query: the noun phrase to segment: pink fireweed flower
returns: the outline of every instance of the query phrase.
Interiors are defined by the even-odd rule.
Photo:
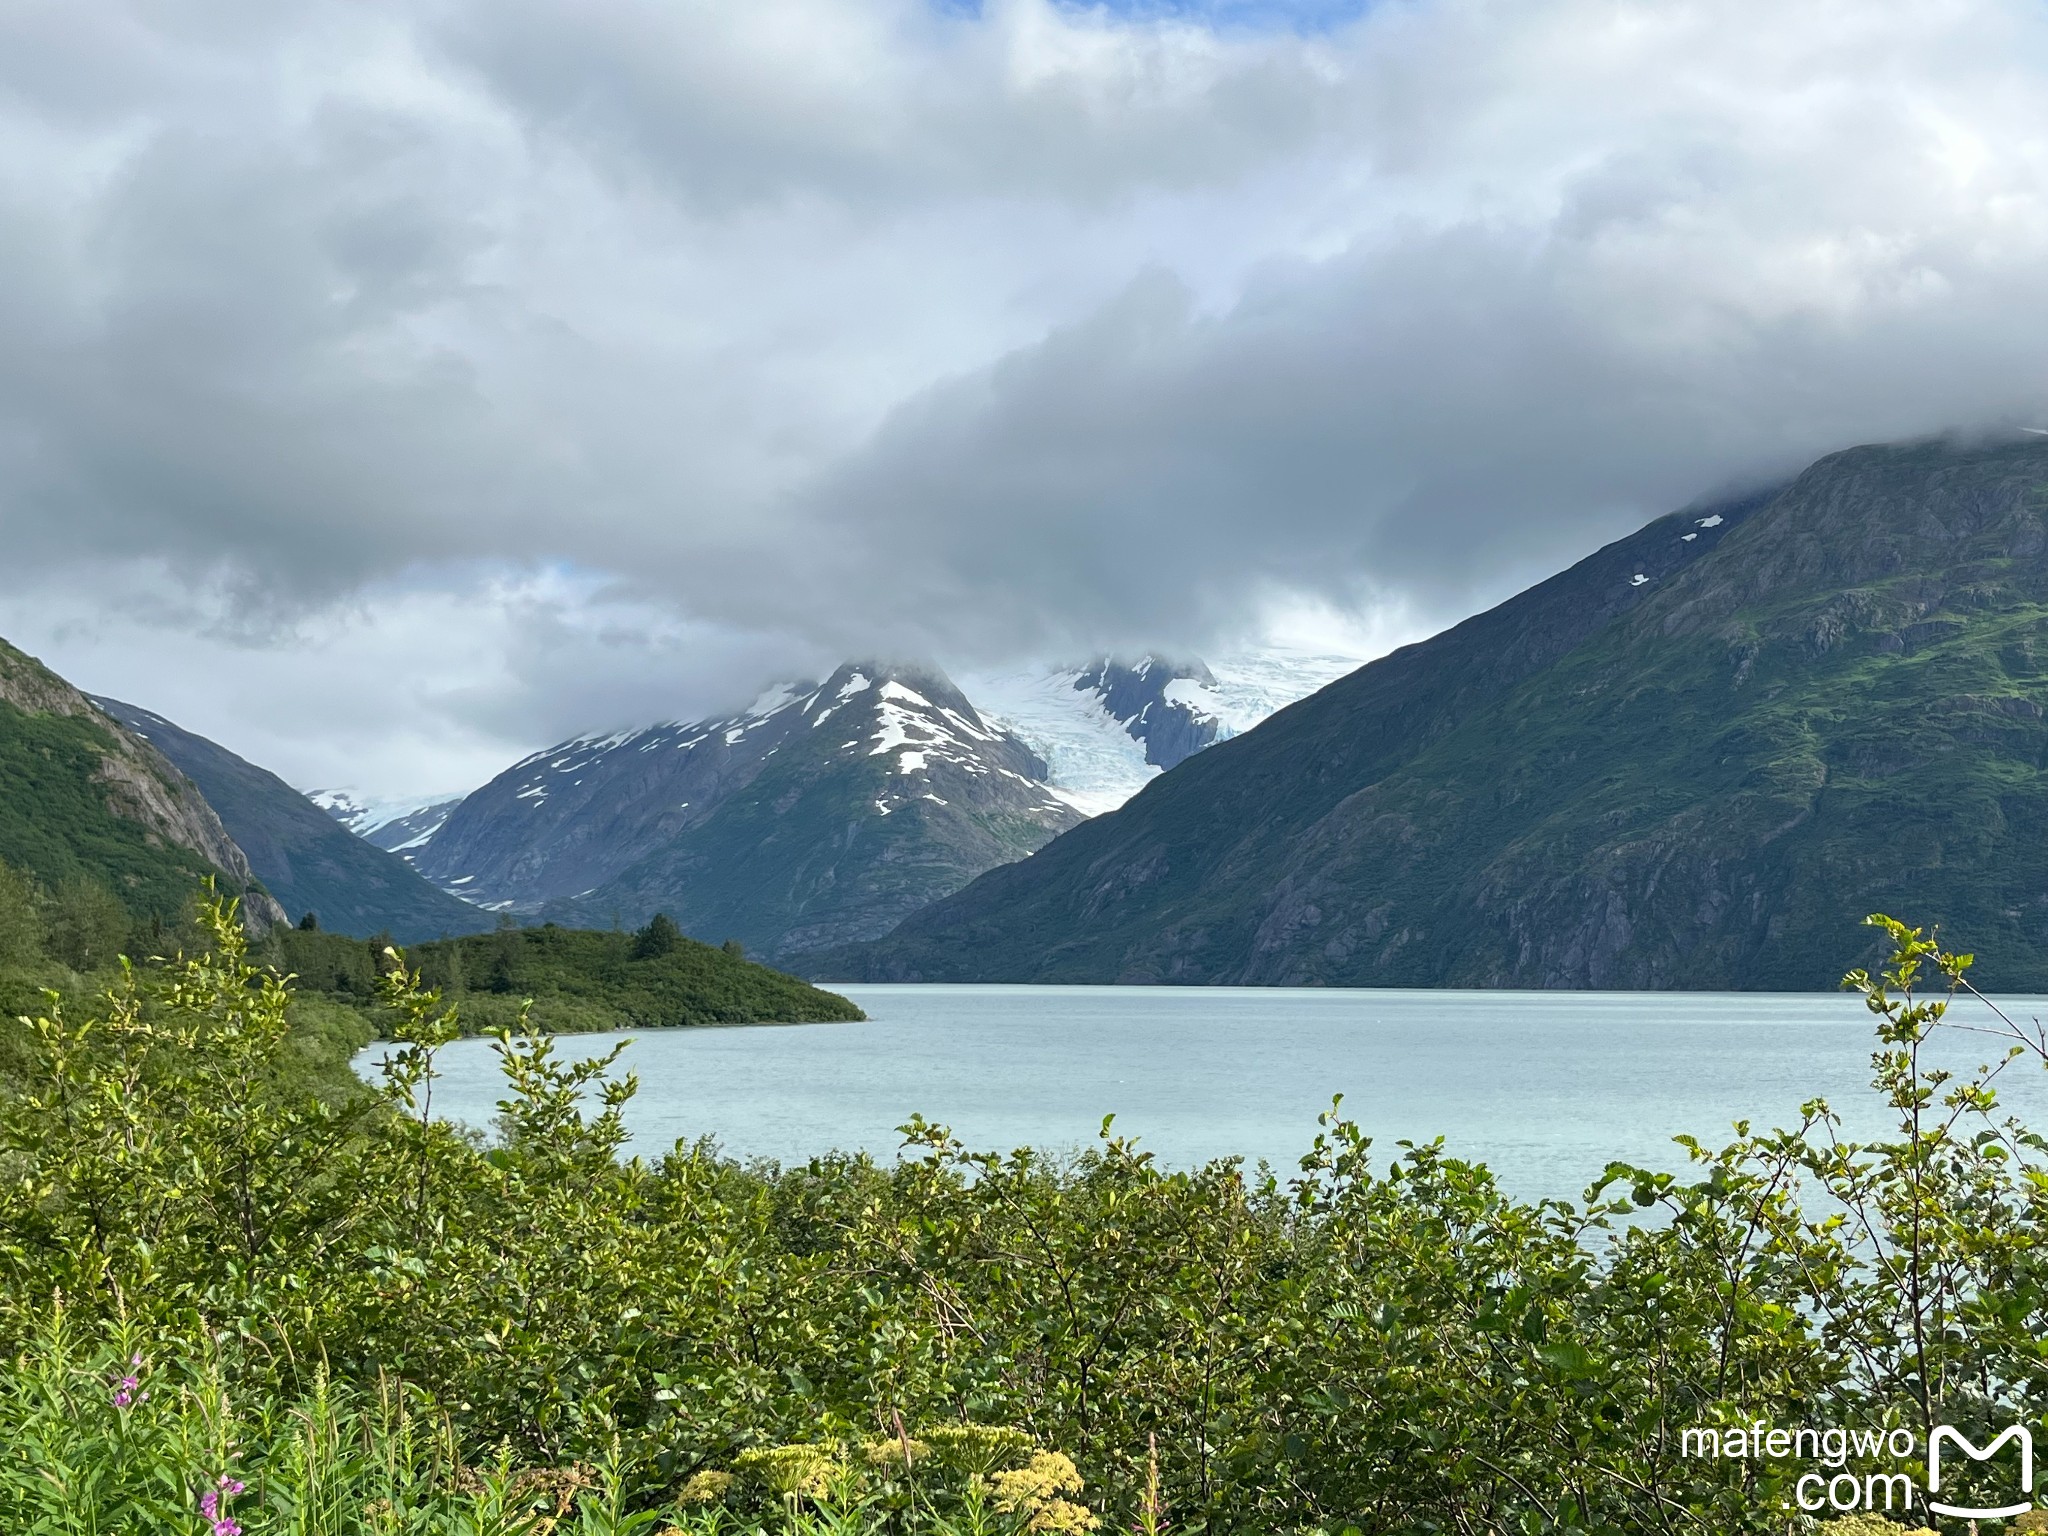
[[[208,1536],[242,1536],[242,1526],[229,1515],[225,1507],[226,1500],[244,1491],[245,1485],[224,1472],[218,1480],[216,1487],[208,1490],[202,1495],[199,1502],[200,1512],[209,1525]]]
[[[127,1408],[138,1402],[146,1400],[148,1393],[139,1391],[139,1375],[143,1362],[142,1356],[138,1352],[131,1359],[129,1372],[118,1379],[112,1387],[112,1401],[117,1408]]]

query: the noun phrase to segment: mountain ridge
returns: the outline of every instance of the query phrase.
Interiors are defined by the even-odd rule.
[[[196,785],[156,749],[100,710],[86,695],[31,656],[0,640],[0,759],[4,759],[9,793],[0,799],[0,857],[50,883],[82,873],[104,881],[138,917],[173,918],[190,898],[199,879],[213,873],[242,903],[244,921],[257,932],[286,919],[283,910],[257,881],[246,858]]]
[[[310,799],[277,776],[152,711],[108,697],[93,696],[96,705],[136,735],[151,743],[199,788],[266,887],[290,914],[313,913],[323,928],[360,937],[386,931],[401,943],[489,929],[494,919],[434,887],[405,862],[356,835]]]

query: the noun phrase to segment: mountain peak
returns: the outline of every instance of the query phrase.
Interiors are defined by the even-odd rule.
[[[1020,740],[986,719],[942,670],[924,663],[866,659],[841,664],[821,683],[775,684],[737,715],[580,737],[528,757],[462,802],[435,831],[406,850],[416,867],[453,893],[489,908],[586,922],[643,921],[659,910],[712,941],[731,936],[770,956],[880,934],[912,910],[995,864],[1024,856],[1080,818],[1046,784],[1046,764]]]
[[[951,710],[984,729],[987,723],[962,691],[942,669],[931,663],[871,658],[844,663],[821,686],[820,692],[840,701],[872,686],[886,697],[899,697],[888,692],[891,688],[906,692],[937,708]]]

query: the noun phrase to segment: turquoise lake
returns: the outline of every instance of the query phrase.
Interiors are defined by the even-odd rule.
[[[837,1147],[894,1156],[898,1125],[919,1112],[978,1148],[1071,1150],[1093,1143],[1104,1115],[1173,1166],[1236,1155],[1292,1173],[1335,1093],[1389,1157],[1399,1141],[1443,1137],[1451,1153],[1488,1162],[1515,1195],[1576,1198],[1613,1158],[1676,1169],[1679,1131],[1717,1145],[1734,1119],[1791,1124],[1803,1100],[1825,1095],[1857,1134],[1881,1132],[1885,1115],[1867,1086],[1873,1022],[1855,997],[1819,995],[841,985],[870,1017],[868,1023],[640,1031],[621,1062],[641,1079],[627,1118],[638,1154],[655,1157],[679,1139],[713,1136],[730,1155],[796,1161]],[[443,1049],[436,1112],[487,1128],[503,1093],[491,1041],[465,1040]],[[2024,1120],[2048,1128],[2048,1072],[2024,1059],[2000,1076],[2001,1099]],[[1962,1067],[2001,1053],[1995,1040],[1951,1030],[1937,1055]],[[2048,1018],[2048,999],[2001,999],[2016,1019]],[[564,1036],[565,1054],[590,1055],[618,1036]],[[1959,1003],[1955,1020],[1994,1023]],[[357,1064],[370,1073],[383,1047],[371,1047]]]

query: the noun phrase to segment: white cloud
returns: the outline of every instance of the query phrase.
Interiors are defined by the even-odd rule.
[[[180,589],[174,573],[143,563],[68,572],[0,599],[0,631],[89,692],[141,703],[306,789],[350,787],[384,799],[430,799],[474,788],[507,767],[519,743],[550,743],[589,727],[716,714],[746,701],[755,677],[816,675],[822,658],[780,636],[753,634],[677,619],[672,612],[635,603],[602,577],[569,571],[423,572],[424,580],[373,584],[352,598],[297,615],[252,623],[249,603],[219,589]]]
[[[2048,234],[2048,18],[2021,0],[1719,0],[1625,8],[1587,0],[1416,0],[1310,36],[1026,0],[989,0],[977,17],[915,1],[377,0],[79,6],[32,0],[0,17],[0,538],[13,579],[0,619],[63,666],[135,680],[137,700],[312,780],[457,782],[562,728],[750,690],[759,669],[862,650],[927,651],[963,665],[1140,645],[1196,652],[1269,624],[1277,601],[1376,633],[1455,616],[1720,481],[1781,471],[1847,442],[2040,416],[2048,394],[2048,316],[2035,297]],[[184,677],[211,660],[254,682],[222,700]],[[321,708],[281,705],[296,677]]]

